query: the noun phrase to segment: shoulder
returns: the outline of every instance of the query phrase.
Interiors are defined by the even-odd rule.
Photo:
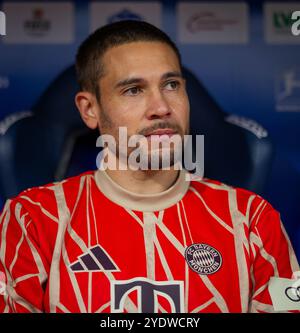
[[[279,214],[273,206],[265,199],[252,191],[242,188],[229,185],[219,181],[207,178],[199,178],[201,177],[194,178],[192,177],[190,184],[190,188],[193,191],[197,191],[199,195],[201,195],[203,199],[220,207],[228,207],[232,211],[238,212],[245,216],[249,220],[256,223],[267,214],[275,215]]]
[[[70,203],[74,202],[80,187],[80,184],[84,183],[88,178],[92,178],[94,174],[93,170],[85,172],[85,173],[59,181],[46,184],[42,186],[38,186],[26,189],[11,199],[7,200],[2,213],[3,214],[8,210],[12,213],[14,213],[16,209],[21,209],[32,216],[38,219],[49,216],[56,219],[58,215],[58,200],[63,197],[63,198]]]
[[[13,199],[20,199],[26,197],[38,199],[42,199],[51,196],[51,194],[58,192],[60,188],[66,191],[74,189],[76,189],[80,183],[84,181],[91,176],[93,176],[93,171],[88,171],[81,174],[71,177],[65,179],[60,181],[53,182],[40,186],[29,188],[23,191]]]
[[[234,196],[236,196],[238,201],[248,200],[254,197],[263,200],[261,196],[249,190],[243,188],[237,187],[232,186],[217,180],[212,179],[203,177],[195,177],[191,176],[190,187],[194,188],[200,191],[210,193],[216,196],[224,194]]]

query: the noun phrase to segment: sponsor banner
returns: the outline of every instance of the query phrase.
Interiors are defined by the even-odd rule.
[[[161,2],[148,2],[144,3],[136,2],[92,2],[90,5],[90,30],[93,31],[102,26],[106,24],[118,21],[130,19],[146,21],[160,28],[161,28]]]
[[[275,100],[276,106],[275,104],[276,111],[291,112],[300,111],[300,67],[298,68],[291,68],[284,71],[279,75],[275,81]]]
[[[264,4],[264,26],[265,42],[272,44],[300,44],[300,37],[297,33],[300,29],[299,24],[297,21],[297,16],[293,20],[292,16],[295,11],[300,11],[300,2],[288,2],[276,3],[269,2]]]
[[[181,2],[177,6],[177,16],[178,38],[179,42],[184,43],[195,43],[218,44],[242,44],[247,43],[249,38],[248,7],[246,3],[228,3],[222,2],[192,3]]]
[[[62,44],[72,43],[74,40],[74,8],[72,2],[61,2],[57,3],[41,2],[3,2],[3,10],[6,15],[6,36],[3,40],[4,43],[15,44],[51,44],[55,43]]]

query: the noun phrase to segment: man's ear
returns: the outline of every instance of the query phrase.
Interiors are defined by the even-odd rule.
[[[75,97],[75,103],[85,124],[90,128],[92,129],[96,129],[98,125],[98,119],[97,115],[98,109],[98,105],[96,101],[96,99],[94,95],[90,93],[85,91],[80,91],[82,92],[77,93]]]

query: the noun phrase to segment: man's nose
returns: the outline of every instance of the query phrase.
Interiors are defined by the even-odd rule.
[[[168,101],[161,91],[155,91],[154,93],[153,91],[149,97],[146,115],[148,119],[155,119],[164,118],[170,116],[171,112],[171,109],[169,105]]]

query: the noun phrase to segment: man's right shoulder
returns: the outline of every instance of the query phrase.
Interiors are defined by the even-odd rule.
[[[49,212],[57,216],[57,203],[59,198],[63,197],[70,203],[74,202],[80,188],[80,184],[84,183],[88,178],[93,177],[95,171],[88,171],[79,175],[64,179],[64,180],[49,183],[41,186],[37,186],[24,190],[14,197],[6,201],[3,211],[9,206],[13,206],[20,205],[29,212]]]

